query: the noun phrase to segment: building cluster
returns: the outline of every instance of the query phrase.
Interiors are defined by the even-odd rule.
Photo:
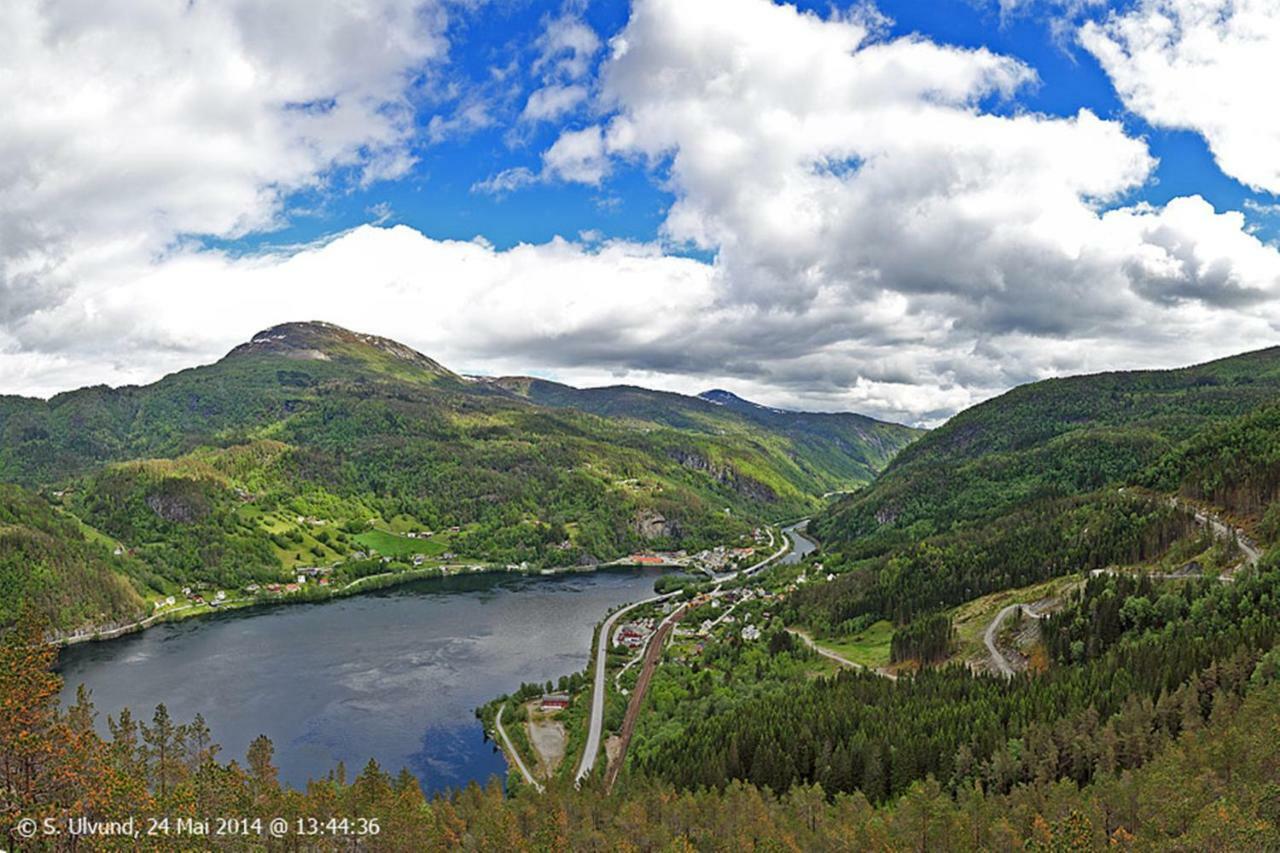
[[[634,650],[644,647],[655,628],[655,620],[651,618],[645,618],[631,622],[625,623],[614,633],[614,645]]]
[[[730,633],[735,630],[739,621],[743,626],[738,634],[744,641],[753,641],[761,637],[761,629],[753,621],[752,613],[748,612],[738,617],[733,612],[739,605],[754,602],[768,602],[778,600],[779,596],[768,592],[763,587],[750,587],[725,591],[718,594],[702,594],[691,600],[691,609],[707,608],[714,613],[703,619],[696,628],[677,627],[675,631],[677,636],[708,638],[722,625],[736,626]],[[762,613],[761,624],[768,622],[772,614],[767,610]]]
[[[688,557],[684,550],[658,552],[650,551],[632,553],[623,561],[630,564],[646,566],[668,566],[673,567],[686,565]]]

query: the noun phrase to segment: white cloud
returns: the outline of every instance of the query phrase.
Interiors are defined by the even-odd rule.
[[[427,124],[427,137],[430,142],[437,143],[453,138],[464,137],[475,131],[490,127],[496,122],[490,114],[488,106],[483,100],[474,99],[466,101],[458,106],[449,116],[434,115]]]
[[[320,15],[337,45],[344,27],[415,46],[391,57],[365,43],[355,53],[249,49],[257,22],[231,17],[237,6],[199,7],[212,56],[235,59],[226,75],[186,68],[182,50],[201,56],[204,44],[173,23],[158,46],[121,59],[101,44],[0,34],[21,73],[52,77],[22,85],[16,120],[1,116],[0,179],[0,244],[5,247],[0,325],[0,373],[5,391],[47,392],[92,381],[139,381],[215,356],[272,322],[316,318],[402,339],[458,369],[546,374],[576,382],[628,381],[690,391],[721,384],[770,404],[853,410],[929,423],[1019,382],[1081,370],[1180,364],[1273,343],[1280,329],[1280,253],[1247,232],[1243,217],[1191,196],[1155,208],[1128,200],[1150,179],[1154,163],[1143,141],[1087,110],[1063,118],[1026,112],[1013,99],[1037,81],[1033,69],[1010,57],[935,44],[921,37],[884,40],[868,15],[820,17],[763,0],[636,0],[631,21],[613,41],[599,80],[585,76],[600,52],[583,33],[547,41],[538,64],[541,86],[581,86],[596,94],[590,126],[561,130],[539,167],[506,169],[473,189],[497,194],[550,179],[602,186],[620,159],[648,163],[675,199],[655,245],[610,241],[597,234],[498,251],[484,242],[436,241],[407,227],[365,227],[293,252],[236,258],[173,241],[181,233],[237,234],[278,220],[285,191],[324,182],[334,166],[394,175],[411,154],[407,70],[442,54],[442,21],[383,2],[352,24],[346,3]],[[120,94],[104,108],[94,80],[123,91],[128,78],[144,81],[137,107]],[[714,254],[713,263],[663,254],[675,242]],[[87,16],[64,25],[94,33],[110,26]],[[284,107],[297,100],[334,105],[309,111]],[[40,120],[40,98],[58,102],[50,117]],[[382,71],[351,60],[369,53]],[[225,82],[247,72],[255,85]],[[145,15],[128,26],[155,29]]]
[[[1275,332],[1275,307],[1241,313],[1225,308],[1208,308],[1175,294],[1150,313],[1151,329],[1122,314],[1098,333],[1055,339],[1017,331],[974,342],[957,341],[949,316],[915,309],[906,296],[887,292],[857,303],[827,287],[806,308],[767,307],[726,299],[730,286],[725,267],[667,255],[656,245],[611,241],[593,244],[598,235],[497,250],[485,240],[441,242],[400,224],[392,227],[363,226],[333,239],[287,252],[235,259],[218,252],[183,250],[159,262],[119,268],[78,292],[78,298],[11,325],[0,343],[0,371],[7,393],[44,394],[89,383],[135,383],[217,357],[262,328],[288,320],[323,319],[405,341],[455,369],[492,374],[538,374],[578,384],[635,383],[692,393],[722,385],[769,404],[854,411],[931,424],[1012,384],[1066,372],[1124,366],[1167,366],[1234,352]],[[1205,226],[1203,203],[1189,200],[1164,211],[1119,211],[1123,229],[1143,233]],[[1176,279],[1154,259],[1142,272],[1153,288]],[[1237,253],[1230,215],[1220,224],[1221,251]],[[1209,271],[1218,258],[1210,251],[1192,262]]]
[[[571,111],[587,99],[588,93],[583,85],[571,85],[565,86],[551,85],[534,91],[529,97],[521,114],[521,119],[525,121],[548,121],[556,119]]]
[[[641,157],[655,166],[677,197],[663,224],[666,237],[717,253],[717,304],[758,311],[781,349],[810,348],[791,363],[760,352],[758,374],[779,377],[802,364],[815,388],[823,385],[823,372],[849,384],[880,378],[940,389],[959,387],[973,397],[1054,371],[1143,364],[1156,351],[1177,362],[1271,342],[1277,333],[1280,255],[1248,233],[1239,214],[1216,212],[1200,198],[1176,199],[1163,208],[1124,207],[1125,198],[1149,180],[1155,163],[1142,140],[1087,110],[1066,118],[992,107],[1037,81],[1033,70],[1010,57],[940,45],[915,36],[882,42],[859,17],[824,18],[761,0],[638,0],[602,71],[603,106],[614,113],[603,126],[565,134],[545,155],[562,179],[596,183],[608,175],[611,157]],[[727,345],[717,356],[728,362],[746,356]],[[1096,354],[1125,351],[1124,359],[1100,364]],[[1213,336],[1232,317],[1239,334]],[[852,318],[876,316],[873,328]]]
[[[471,191],[499,196],[505,195],[525,187],[538,183],[541,179],[540,175],[525,167],[514,167],[502,171],[476,183],[471,187]]]
[[[602,46],[599,37],[577,14],[569,12],[549,21],[536,44],[538,55],[533,64],[533,71],[549,79],[578,80],[586,76],[591,68],[591,64]]]
[[[231,237],[276,226],[290,192],[325,185],[336,168],[360,182],[398,177],[412,165],[413,75],[445,53],[444,16],[435,3],[397,0],[285,0],[266,5],[248,0],[193,4],[176,0],[104,0],[96,2],[16,0],[7,4],[0,34],[0,263],[0,318],[17,318],[70,294],[72,285],[118,263],[164,251],[179,234]]]
[[[556,120],[570,113],[587,100],[589,92],[583,81],[589,76],[601,47],[601,41],[593,29],[582,20],[579,10],[569,5],[560,16],[545,20],[543,31],[535,41],[536,56],[531,65],[531,74],[543,84],[530,94],[519,117],[520,121],[530,123]]]
[[[599,126],[592,126],[576,131],[564,130],[555,142],[544,154],[544,175],[571,182],[598,185],[610,171],[610,164],[605,149],[603,133]]]
[[[1143,0],[1125,11],[1113,13],[1101,22],[1087,21],[1080,30],[1080,41],[1105,68],[1127,108],[1159,127],[1192,130],[1205,138],[1223,172],[1254,188],[1280,194],[1280,110],[1276,109],[1275,81],[1280,79],[1280,4],[1272,0]]]

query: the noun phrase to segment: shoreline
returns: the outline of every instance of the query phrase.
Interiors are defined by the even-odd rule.
[[[602,570],[621,569],[640,569],[666,571],[683,571],[685,566],[668,562],[660,565],[632,562],[626,556],[615,560],[587,565],[549,568],[508,569],[504,566],[480,563],[457,563],[369,575],[355,580],[340,588],[330,588],[324,593],[296,593],[226,599],[216,607],[210,607],[208,603],[190,603],[151,615],[124,625],[108,626],[51,637],[47,642],[60,649],[92,642],[105,642],[143,631],[160,624],[185,621],[232,611],[323,602],[422,580],[436,578],[445,579],[462,575],[514,574],[530,577],[554,577],[567,574],[592,573]]]
[[[466,575],[484,575],[503,574],[533,577],[554,577],[568,574],[593,573],[601,569],[626,568],[656,568],[652,566],[614,562],[552,569],[508,569],[489,565],[475,571],[471,566],[484,564],[453,564],[371,575],[359,578],[342,587],[319,593],[278,595],[263,597],[226,599],[215,608],[205,603],[179,606],[121,626],[99,628],[51,638],[48,643],[59,648],[110,640],[141,632],[160,624],[186,621],[233,611],[325,602],[422,580],[443,579]]]

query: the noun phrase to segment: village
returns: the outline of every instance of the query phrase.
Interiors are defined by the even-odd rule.
[[[684,550],[664,551],[640,551],[615,561],[612,565],[631,565],[647,567],[674,568],[703,573],[712,578],[744,568],[757,552],[757,547],[769,541],[767,531],[758,527],[751,532],[751,539],[755,545],[737,546],[720,545],[691,554]]]

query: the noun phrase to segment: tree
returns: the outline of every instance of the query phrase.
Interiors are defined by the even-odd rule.
[[[246,758],[249,766],[249,775],[260,796],[278,790],[279,786],[278,775],[278,770],[273,763],[274,751],[274,746],[272,742],[266,735],[261,734],[252,741],[248,749]]]
[[[184,729],[174,723],[165,705],[161,703],[156,707],[151,725],[142,724],[141,728],[144,754],[146,759],[150,780],[163,801],[172,789],[185,778],[187,769],[184,764],[185,736]]]

